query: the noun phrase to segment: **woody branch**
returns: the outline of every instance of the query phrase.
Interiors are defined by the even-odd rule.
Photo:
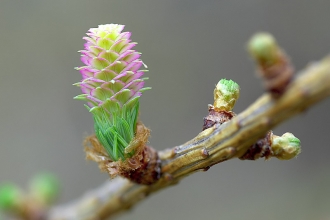
[[[50,210],[47,215],[47,219],[57,220],[58,219],[106,219],[130,208],[151,194],[157,191],[177,183],[183,178],[200,170],[206,170],[210,167],[218,163],[244,155],[248,148],[271,129],[295,115],[304,111],[318,102],[326,98],[330,95],[330,56],[324,59],[310,65],[297,76],[288,87],[285,93],[275,100],[271,94],[264,94],[249,107],[244,111],[226,123],[212,127],[203,131],[194,138],[182,145],[166,150],[159,152],[162,165],[162,177],[155,183],[151,185],[140,185],[119,177],[87,193],[81,198],[71,203],[55,207]]]

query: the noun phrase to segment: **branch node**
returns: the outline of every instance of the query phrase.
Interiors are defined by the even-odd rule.
[[[205,158],[209,157],[209,152],[205,149],[207,148],[203,148],[201,151],[201,154],[203,158]]]
[[[163,175],[165,180],[168,182],[172,182],[174,178],[172,174],[168,173],[164,173]]]
[[[206,166],[208,167],[203,168],[202,171],[206,172],[207,171],[212,167],[210,166]]]

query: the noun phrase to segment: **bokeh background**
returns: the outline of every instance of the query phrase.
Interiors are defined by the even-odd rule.
[[[154,87],[141,97],[141,120],[152,129],[151,145],[160,150],[182,144],[201,132],[203,118],[207,113],[207,104],[212,103],[214,85],[222,78],[231,78],[241,85],[241,96],[235,108],[238,114],[263,93],[260,80],[255,77],[253,63],[246,53],[245,45],[251,35],[258,31],[270,31],[287,51],[298,70],[303,68],[310,62],[321,58],[329,53],[330,25],[330,1],[314,0],[277,1],[265,0],[235,0],[229,1],[201,0],[94,0],[21,1],[0,0],[0,182],[11,181],[24,188],[32,176],[42,171],[49,171],[57,174],[63,184],[59,203],[67,202],[80,196],[87,190],[95,187],[108,180],[108,175],[99,172],[96,163],[85,161],[82,143],[84,137],[93,132],[93,123],[91,115],[83,106],[83,102],[71,99],[80,93],[80,89],[71,85],[81,79],[79,72],[73,68],[82,65],[77,51],[83,48],[83,36],[89,28],[106,23],[118,23],[126,25],[125,31],[132,31],[132,39],[138,43],[137,50],[143,53],[142,58],[149,68],[147,85]],[[300,156],[290,161],[269,160],[249,161],[232,160],[213,167],[208,171],[190,176],[177,185],[152,196],[118,219],[182,219],[271,219],[316,219],[325,220],[330,219],[330,186],[329,133],[330,119],[329,114],[330,100],[326,100],[299,116],[275,128],[276,135],[289,131],[301,139],[303,148]]]

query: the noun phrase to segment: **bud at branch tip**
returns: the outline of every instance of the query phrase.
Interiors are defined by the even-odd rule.
[[[219,110],[227,111],[231,111],[235,105],[236,101],[239,97],[240,88],[238,84],[234,81],[225,79],[221,79],[216,86],[215,90],[214,91],[214,107]]]
[[[290,133],[286,133],[281,136],[282,137],[274,135],[273,138],[271,147],[273,152],[273,155],[279,159],[286,160],[288,160],[293,158],[297,156],[301,151],[301,145],[300,140]]]

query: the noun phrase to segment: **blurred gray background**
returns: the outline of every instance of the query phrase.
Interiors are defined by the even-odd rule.
[[[107,174],[99,172],[96,162],[85,161],[82,143],[84,137],[93,132],[92,115],[84,107],[82,102],[71,99],[80,93],[80,89],[71,85],[81,79],[80,74],[73,68],[82,65],[78,51],[84,47],[82,38],[89,28],[108,23],[126,24],[125,31],[132,31],[132,39],[140,44],[135,48],[143,53],[142,58],[149,68],[147,85],[154,88],[141,97],[141,120],[152,129],[151,145],[160,150],[182,144],[201,132],[203,118],[207,113],[207,104],[212,103],[214,85],[222,78],[229,78],[238,82],[241,87],[241,96],[235,108],[238,114],[264,92],[260,82],[255,76],[254,64],[246,53],[245,45],[250,36],[258,31],[268,31],[274,34],[280,44],[287,51],[298,70],[304,68],[310,61],[317,60],[329,53],[330,25],[330,1],[307,0],[283,1],[257,0],[246,1],[184,0],[117,0],[89,1],[77,0],[37,1],[33,0],[25,1],[0,0],[0,165],[0,182],[12,181],[24,188],[32,176],[42,171],[50,171],[59,176],[63,187],[59,202],[67,202],[81,195],[88,189],[94,188],[108,179]],[[330,100],[326,100],[299,116],[275,128],[276,135],[289,131],[301,139],[303,148],[300,156],[290,161],[269,160],[247,161],[233,160],[212,167],[209,171],[192,175],[185,179],[179,185],[156,193],[119,219],[222,219],[318,219],[323,220],[330,219],[330,190],[329,129],[330,121],[329,112]]]

